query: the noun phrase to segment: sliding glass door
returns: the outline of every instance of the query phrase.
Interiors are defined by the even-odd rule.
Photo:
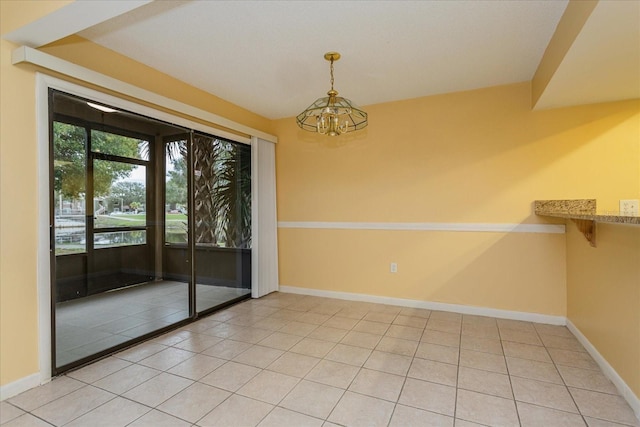
[[[50,91],[51,185],[52,345],[54,374],[74,367],[249,296],[251,291],[251,151],[249,146],[199,133],[167,123],[101,105],[65,93]]]

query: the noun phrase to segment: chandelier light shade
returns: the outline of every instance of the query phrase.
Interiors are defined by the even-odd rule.
[[[318,99],[295,118],[298,126],[304,130],[330,136],[335,136],[362,129],[368,125],[368,114],[348,99],[338,96],[338,92],[334,88],[334,83],[333,66],[334,62],[340,59],[340,54],[336,52],[329,52],[324,55],[325,59],[330,62],[331,89],[327,92],[327,96]]]

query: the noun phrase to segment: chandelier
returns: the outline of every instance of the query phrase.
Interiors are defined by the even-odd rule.
[[[298,126],[304,130],[330,136],[337,136],[348,132],[365,128],[368,124],[367,117],[367,113],[354,104],[348,99],[337,96],[338,92],[334,88],[334,72],[333,63],[341,58],[340,54],[336,52],[329,52],[324,55],[325,60],[330,61],[331,88],[327,93],[328,97],[323,97],[318,99],[295,118]]]

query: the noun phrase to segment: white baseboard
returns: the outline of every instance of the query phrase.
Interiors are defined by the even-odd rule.
[[[600,367],[603,372],[614,384],[624,399],[628,402],[638,419],[640,420],[640,399],[607,361],[576,326],[567,318],[567,327],[584,347]]]
[[[506,319],[526,321],[556,325],[565,325],[566,321],[566,317],[541,314],[471,306],[463,305],[406,299],[345,292],[321,290],[280,285],[279,290],[282,292],[347,300],[377,303],[424,309],[446,311],[472,315],[487,316]]]
[[[30,389],[40,385],[41,383],[41,378],[40,373],[36,373],[7,384],[0,386],[0,401],[10,398]]]

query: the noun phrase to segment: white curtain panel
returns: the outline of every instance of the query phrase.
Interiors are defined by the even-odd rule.
[[[253,136],[251,140],[252,150],[252,298],[258,298],[278,290],[279,285],[278,272],[277,227],[276,195],[275,154],[275,144]]]

